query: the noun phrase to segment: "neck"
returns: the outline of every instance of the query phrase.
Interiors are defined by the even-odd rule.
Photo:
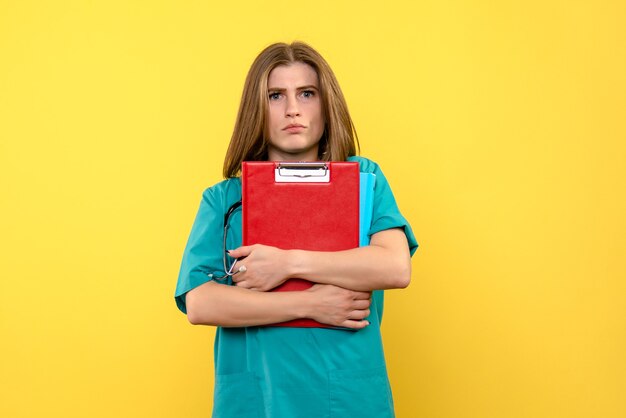
[[[318,147],[313,148],[302,152],[296,152],[292,153],[279,150],[271,148],[268,151],[268,161],[279,161],[302,162],[319,161],[318,152]]]

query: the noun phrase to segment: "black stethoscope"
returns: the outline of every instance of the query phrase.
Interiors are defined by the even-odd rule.
[[[228,259],[231,258],[228,253],[226,247],[226,241],[227,233],[229,226],[228,222],[232,214],[242,205],[242,201],[240,200],[231,205],[224,216],[223,246],[223,267],[226,274],[222,276],[213,278],[216,280],[224,280],[238,273],[247,271],[246,270],[245,266],[240,266],[239,270],[233,271],[235,263],[237,259],[229,263]]]

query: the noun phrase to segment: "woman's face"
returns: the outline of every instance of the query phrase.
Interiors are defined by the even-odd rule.
[[[297,62],[286,66],[278,66],[271,71],[268,80],[268,94],[269,104],[268,127],[269,142],[268,149],[268,160],[273,161],[314,161],[318,159],[318,147],[325,125],[319,88],[318,75],[312,67],[304,63]]]

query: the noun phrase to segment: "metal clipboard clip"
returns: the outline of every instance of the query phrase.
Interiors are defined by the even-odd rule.
[[[330,168],[327,163],[319,162],[298,162],[296,163],[278,163],[275,168],[275,183],[330,183]]]

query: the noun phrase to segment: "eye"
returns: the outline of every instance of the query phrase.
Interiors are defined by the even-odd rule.
[[[281,93],[277,92],[273,92],[269,93],[269,101],[276,100],[280,99],[281,95]]]
[[[315,92],[312,90],[305,90],[301,93],[304,98],[310,98],[314,96],[315,96]]]

